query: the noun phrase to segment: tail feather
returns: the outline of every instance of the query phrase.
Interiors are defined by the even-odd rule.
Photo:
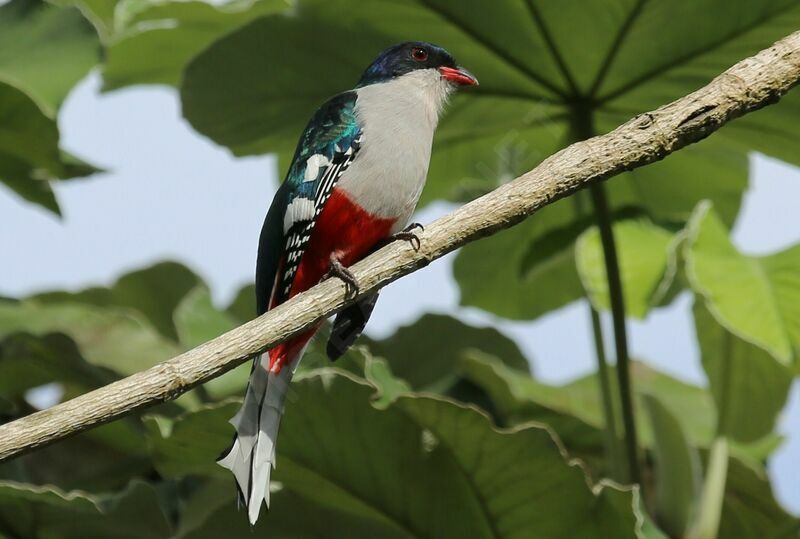
[[[220,465],[232,471],[235,477],[238,489],[248,511],[248,518],[251,524],[255,524],[260,512],[262,500],[269,506],[269,485],[271,469],[275,467],[275,451],[277,435],[286,393],[294,371],[304,350],[300,350],[277,373],[269,369],[270,361],[268,354],[264,354],[256,361],[242,408],[230,421],[236,428],[236,433],[232,447],[217,461]]]
[[[336,316],[327,345],[327,356],[333,361],[339,358],[349,349],[362,333],[369,319],[377,301],[379,293],[378,292],[365,297],[343,310]]]

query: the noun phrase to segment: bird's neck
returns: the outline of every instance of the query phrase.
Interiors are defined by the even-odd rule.
[[[358,89],[357,111],[366,123],[370,123],[370,117],[380,117],[383,122],[400,126],[409,126],[431,136],[436,127],[440,115],[447,101],[452,89],[451,85],[442,79],[438,71],[432,69],[416,71],[386,82],[369,85]]]

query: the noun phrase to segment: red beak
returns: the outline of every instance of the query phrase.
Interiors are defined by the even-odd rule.
[[[460,67],[456,68],[442,66],[438,69],[444,79],[461,86],[476,86],[479,84],[477,78],[465,69]]]

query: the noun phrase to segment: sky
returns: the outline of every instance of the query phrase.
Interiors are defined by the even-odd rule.
[[[210,286],[216,303],[224,305],[242,285],[252,282],[258,233],[277,184],[274,160],[270,156],[238,158],[194,132],[180,116],[180,104],[174,90],[162,87],[136,87],[100,95],[100,76],[94,72],[74,89],[59,114],[63,147],[109,172],[88,179],[60,183],[54,187],[64,216],[60,219],[38,207],[24,203],[0,184],[0,252],[6,254],[0,267],[0,296],[20,297],[48,289],[75,290],[92,285],[111,285],[119,275],[169,258],[193,268]],[[451,272],[452,254],[385,288],[368,328],[368,334],[380,338],[417,319],[424,311],[451,314],[473,325],[493,325],[517,341],[530,360],[537,377],[544,382],[563,383],[594,370],[594,354],[586,305],[572,304],[530,323],[504,321],[476,309],[459,307],[459,293]],[[762,255],[800,242],[800,169],[755,154],[751,160],[751,186],[733,233],[734,243],[745,252]],[[629,322],[631,354],[689,383],[706,384],[695,343],[690,294],[684,293],[671,306],[653,311],[645,321]],[[770,470],[778,499],[797,515],[800,509],[800,383],[796,382],[779,426],[788,439],[772,458]],[[414,219],[424,224],[454,208],[452,204],[440,203],[421,210]],[[603,323],[610,333],[610,318],[604,317]]]

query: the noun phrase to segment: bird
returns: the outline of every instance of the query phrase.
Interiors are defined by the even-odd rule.
[[[354,88],[331,97],[313,114],[301,136],[285,179],[274,196],[260,233],[256,270],[256,302],[258,316],[327,278],[337,277],[344,281],[348,292],[358,295],[358,284],[348,267],[390,241],[406,240],[419,249],[418,223],[408,224],[426,181],[434,133],[448,98],[457,87],[476,86],[479,81],[443,48],[421,40],[396,44],[383,51],[367,68]],[[216,462],[233,472],[240,500],[246,508],[251,526],[257,522],[263,501],[269,507],[269,479],[275,460],[276,441],[287,389],[310,338],[320,329],[318,325],[255,358],[242,407],[231,421],[236,431],[232,444]],[[339,313],[334,320],[326,351],[331,361],[341,356],[363,331],[378,298],[376,293],[363,297]]]

